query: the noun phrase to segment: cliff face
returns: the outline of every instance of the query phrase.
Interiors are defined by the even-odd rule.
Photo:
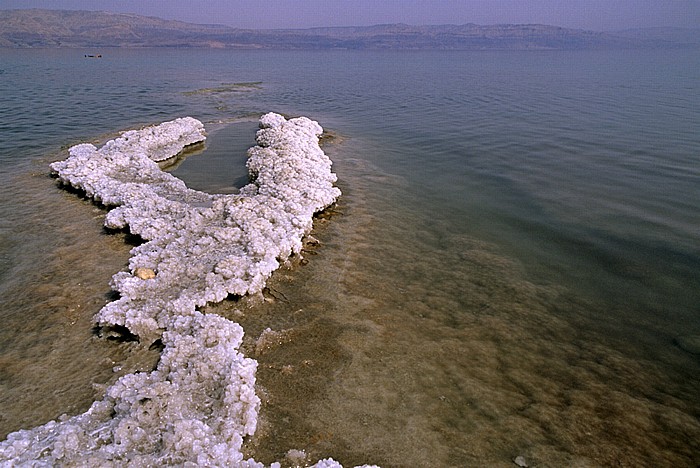
[[[202,25],[135,15],[104,12],[44,10],[0,10],[0,47],[215,47],[283,49],[408,49],[503,50],[566,50],[607,48],[700,47],[700,30],[684,30],[673,35],[661,34],[654,30],[639,30],[616,33],[602,33],[543,25],[500,25],[482,26],[473,24],[459,25],[417,26],[397,24],[362,27],[319,28],[292,30],[258,30],[236,29],[220,25]]]

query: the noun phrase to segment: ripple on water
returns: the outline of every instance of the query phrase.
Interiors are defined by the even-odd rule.
[[[519,455],[532,465],[642,465],[693,466],[700,452],[695,357],[666,336],[649,337],[644,327],[620,327],[632,311],[607,309],[607,304],[582,298],[562,285],[533,283],[517,262],[503,255],[496,246],[454,230],[437,211],[429,220],[413,208],[417,202],[407,182],[354,158],[342,147],[329,147],[344,195],[335,207],[316,220],[313,236],[320,240],[273,277],[262,298],[229,301],[204,308],[241,323],[247,332],[242,351],[258,360],[258,392],[263,402],[258,432],[246,444],[248,455],[267,463],[283,458],[290,449],[303,449],[309,459],[331,456],[347,465],[371,462],[386,466],[418,465],[461,466],[510,466]],[[103,209],[58,190],[42,170],[16,176],[3,202],[4,235],[14,242],[1,300],[8,325],[2,338],[0,410],[3,433],[43,423],[65,412],[74,414],[85,410],[100,391],[92,386],[111,382],[116,375],[152,367],[157,355],[132,343],[115,343],[95,338],[91,330],[93,314],[109,299],[108,278],[126,265],[129,247],[123,233],[106,234],[102,228]]]
[[[326,453],[345,464],[376,463],[385,466],[403,466],[407,459],[417,466],[510,466],[518,455],[534,466],[693,465],[700,452],[696,400],[697,383],[686,376],[690,358],[661,339],[663,360],[636,355],[643,334],[619,337],[595,323],[609,312],[604,305],[578,297],[565,287],[530,283],[519,264],[503,256],[494,245],[441,229],[439,220],[428,222],[400,204],[390,193],[403,183],[376,170],[332,154],[343,194],[331,223],[317,225],[312,235],[322,242],[307,255],[309,263],[273,277],[266,303],[252,309],[229,303],[215,306],[217,313],[234,314],[247,331],[250,353],[266,327],[282,333],[284,339],[268,341],[264,351],[253,354],[259,362],[258,380],[263,401],[259,431],[247,447],[256,459],[271,463],[291,448],[303,448],[312,459]]]

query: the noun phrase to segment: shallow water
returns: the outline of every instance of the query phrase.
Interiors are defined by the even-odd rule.
[[[275,275],[263,303],[228,302],[206,308],[240,322],[246,331],[245,353],[260,361],[258,379],[263,406],[259,431],[247,444],[250,455],[266,463],[279,459],[291,448],[306,450],[309,460],[332,456],[344,464],[377,463],[386,466],[510,466],[518,454],[536,466],[696,466],[700,461],[700,360],[691,340],[699,335],[700,257],[698,98],[692,91],[700,82],[697,52],[592,53],[241,53],[174,51],[117,51],[103,62],[66,61],[68,51],[33,51],[11,56],[16,68],[3,65],[11,82],[14,70],[48,64],[49,76],[35,78],[46,92],[25,103],[31,85],[17,86],[16,108],[4,110],[2,122],[16,138],[0,143],[3,179],[1,281],[3,307],[1,433],[85,410],[118,365],[124,370],[152,367],[155,354],[130,343],[111,342],[93,335],[91,317],[109,298],[108,277],[126,265],[129,238],[101,230],[103,210],[56,187],[40,157],[87,136],[188,114],[205,120],[211,132],[206,151],[190,156],[173,171],[195,188],[228,193],[245,180],[245,149],[253,144],[254,125],[246,118],[260,109],[308,115],[343,136],[342,143],[326,146],[344,194],[336,207],[315,224],[319,246],[309,246],[304,260]],[[109,80],[142,69],[136,84],[118,86]],[[51,107],[41,124],[31,123],[36,106]],[[242,89],[223,84],[262,81],[260,88]],[[77,67],[83,87],[66,83]],[[177,75],[185,58],[190,67]]]
[[[312,459],[327,453],[348,464],[370,461],[386,466],[448,466],[512,466],[512,459],[521,454],[529,463],[544,466],[592,466],[689,465],[697,453],[696,358],[679,350],[668,336],[649,337],[647,324],[628,324],[619,316],[630,311],[583,299],[562,286],[534,284],[526,279],[522,266],[499,253],[495,245],[464,236],[446,234],[434,221],[398,207],[411,205],[410,194],[398,201],[380,187],[391,182],[395,191],[402,182],[358,161],[346,161],[336,153],[337,169],[361,182],[346,191],[329,223],[313,234],[322,241],[307,265],[276,277],[265,315],[234,314],[254,338],[265,326],[281,332],[277,341],[253,354],[260,363],[258,378],[267,398],[262,411],[265,423],[252,443],[255,458],[272,462],[290,448],[305,448]],[[222,313],[227,304],[212,309]]]
[[[245,163],[247,159],[247,151],[251,146],[251,135],[255,135],[258,125],[257,120],[243,119],[235,124],[217,125],[211,125],[208,130],[209,137],[206,146],[206,150],[175,161],[166,161],[163,168],[177,177],[184,178],[189,188],[216,193],[236,193],[238,189],[248,183],[249,177]]]
[[[9,432],[42,424],[65,413],[76,414],[85,411],[96,398],[100,396],[105,386],[128,372],[151,370],[159,358],[157,351],[145,349],[136,342],[115,342],[98,336],[92,317],[106,302],[113,299],[108,283],[112,275],[126,266],[129,255],[128,235],[118,233],[106,233],[102,227],[105,210],[71,193],[59,190],[46,171],[47,159],[30,172],[22,172],[6,181],[0,200],[3,206],[2,277],[0,293],[0,307],[3,326],[0,333],[0,437],[4,438]]]

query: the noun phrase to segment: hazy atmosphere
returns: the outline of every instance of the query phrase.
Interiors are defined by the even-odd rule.
[[[389,23],[403,23],[419,25],[436,24],[461,24],[538,23],[601,31],[643,27],[669,26],[700,27],[700,2],[692,0],[524,0],[444,0],[432,1],[410,0],[360,0],[338,1],[316,0],[270,0],[263,2],[256,0],[215,0],[195,4],[185,0],[162,1],[120,0],[0,0],[0,9],[39,8],[77,10],[99,10],[138,14],[198,23],[226,25],[241,28],[305,28],[321,26],[358,26]]]

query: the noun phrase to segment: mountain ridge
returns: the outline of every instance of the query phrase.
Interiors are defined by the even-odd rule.
[[[29,9],[25,10],[0,10],[0,47],[10,48],[53,47],[77,48],[114,47],[207,47],[261,49],[394,49],[417,50],[433,49],[446,50],[570,50],[612,48],[659,48],[700,47],[700,29],[664,28],[639,29],[616,32],[598,32],[537,24],[502,24],[498,25],[456,24],[418,26],[399,23],[367,26],[321,27],[302,29],[243,29],[213,24],[198,24],[125,13],[94,11]]]

